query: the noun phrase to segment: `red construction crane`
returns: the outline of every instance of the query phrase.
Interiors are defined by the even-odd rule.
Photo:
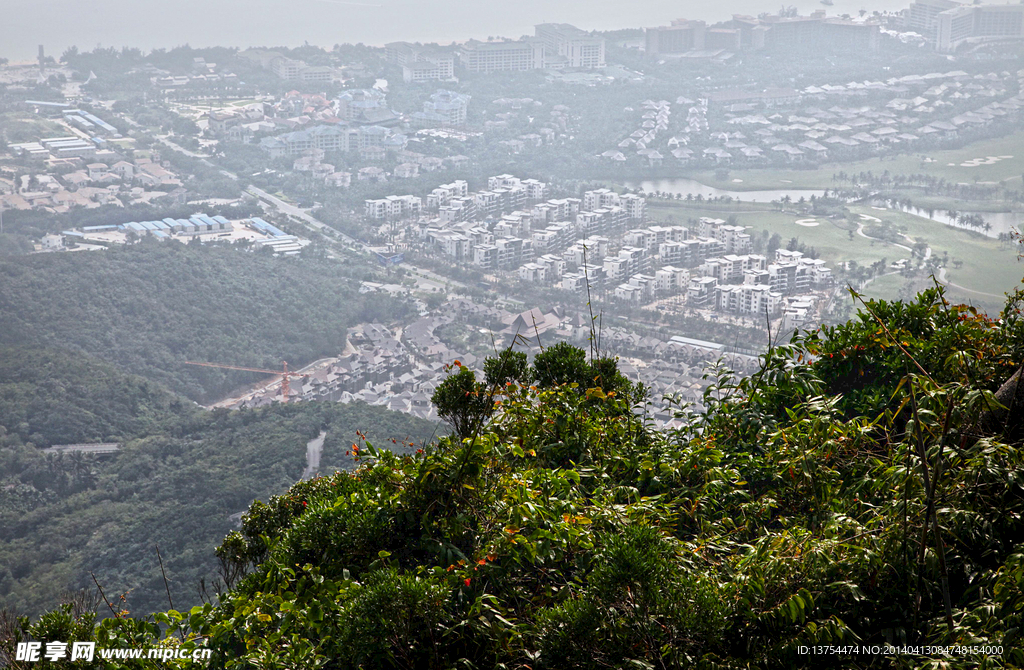
[[[288,403],[290,398],[290,377],[302,378],[304,374],[288,370],[288,365],[287,361],[282,361],[283,370],[278,371],[212,363],[201,362],[185,361],[186,364],[209,367],[246,371],[269,374],[282,376],[282,385],[283,403]]]

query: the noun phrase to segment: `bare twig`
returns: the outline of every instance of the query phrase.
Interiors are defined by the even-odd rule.
[[[584,274],[588,300],[587,305],[590,315],[590,322],[589,326],[590,334],[590,345],[591,363],[600,356],[600,345],[595,332],[594,323],[596,319],[593,312],[593,308],[588,270],[587,253],[587,246],[582,244],[584,265]]]
[[[851,288],[850,290],[852,294],[864,307],[868,312],[879,324],[892,341],[900,350],[928,380],[935,384],[936,382],[927,371],[920,364],[904,347],[892,333],[886,325],[868,305],[861,295]]]
[[[110,602],[106,597],[94,573],[90,572],[90,576],[91,576],[98,589],[100,595],[103,600],[107,605],[110,610],[115,617],[119,617],[119,613],[115,610],[113,606]]]

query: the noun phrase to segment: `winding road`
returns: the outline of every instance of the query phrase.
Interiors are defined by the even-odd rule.
[[[970,293],[977,295],[1001,299],[1005,297],[1005,294],[994,294],[986,292],[974,290],[955,283],[946,278],[946,268],[940,266],[936,279],[939,283]],[[864,219],[858,222],[857,234],[862,237],[873,241],[880,242],[898,247],[912,253],[912,249],[904,245],[884,240],[866,235],[863,231],[864,227]],[[932,255],[932,247],[927,247],[920,267],[923,268]],[[860,288],[863,289],[872,282],[876,277],[872,277]],[[903,235],[906,240],[913,242],[912,238]],[[885,276],[898,273],[886,273]]]
[[[323,445],[327,434],[325,430],[321,430],[318,436],[307,443],[307,465],[301,477],[302,481],[312,478],[319,469],[322,450]]]
[[[971,293],[984,296],[1002,299],[1005,297],[1005,294],[994,294],[970,289],[954,283],[945,278],[946,268],[943,267],[939,269],[939,273],[936,279],[941,283]]]

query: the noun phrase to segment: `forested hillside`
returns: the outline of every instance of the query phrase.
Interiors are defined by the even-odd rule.
[[[126,374],[90,355],[55,349],[45,349],[27,346],[0,346],[0,425],[4,426],[8,435],[39,447],[78,442],[118,441],[127,437],[154,433],[174,427],[183,419],[200,411],[192,402],[140,377]]]
[[[344,346],[347,327],[362,321],[399,319],[409,308],[405,303],[375,294],[359,296],[344,265],[314,257],[280,258],[224,246],[145,243],[96,253],[44,254],[0,259],[0,344],[45,345],[85,352],[200,402],[208,402],[238,386],[260,379],[252,374],[184,365],[186,359],[276,370],[285,359],[295,368],[323,356],[337,355]]]
[[[706,416],[677,431],[657,432],[635,410],[644,393],[615,373],[615,363],[563,345],[549,348],[530,365],[515,354],[487,362],[485,381],[457,365],[433,398],[457,432],[421,454],[395,455],[363,446],[358,470],[295,485],[288,494],[251,507],[240,532],[230,534],[217,551],[232,573],[234,587],[214,604],[155,616],[170,629],[158,631],[147,618],[109,617],[94,627],[92,615],[57,611],[8,635],[41,639],[95,639],[103,646],[212,646],[214,668],[547,668],[1021,667],[1024,662],[1024,457],[1024,415],[1017,386],[1024,354],[1022,294],[1013,296],[1000,319],[992,319],[930,290],[909,303],[867,302],[852,322],[795,339],[766,353],[760,372],[740,381],[720,372],[705,396]]]
[[[233,527],[230,516],[242,512],[254,500],[280,494],[299,479],[306,464],[306,442],[325,429],[332,440],[358,441],[357,429],[402,451],[404,441],[423,442],[436,431],[434,424],[368,405],[306,403],[237,412],[204,410],[153,383],[123,373],[88,356],[49,349],[4,348],[0,356],[0,606],[35,614],[60,599],[62,592],[93,587],[90,571],[112,593],[130,592],[127,606],[135,612],[150,612],[168,607],[155,547],[159,543],[176,607],[195,606],[200,600],[197,588],[202,577],[212,588],[219,566],[213,549]],[[116,457],[42,454],[37,444],[116,438],[125,445]],[[334,451],[325,452],[319,471],[352,468],[352,460]]]

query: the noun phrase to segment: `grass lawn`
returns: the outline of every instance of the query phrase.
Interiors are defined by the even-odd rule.
[[[910,298],[922,289],[932,286],[930,279],[924,278],[917,278],[909,279],[899,274],[889,274],[875,279],[861,291],[866,299],[883,299],[890,300],[898,298]]]
[[[31,115],[15,112],[0,113],[0,128],[4,129],[7,141],[13,143],[33,142],[43,138],[57,136],[65,136],[69,134],[67,128],[60,124],[35,115]]]
[[[848,174],[870,171],[878,175],[887,170],[891,173],[908,174],[919,173],[930,174],[956,182],[992,181],[1013,180],[1012,185],[1019,186],[1024,169],[1024,130],[1005,137],[981,141],[960,149],[874,158],[850,163],[827,164],[815,169],[786,169],[782,168],[739,170],[730,170],[728,180],[715,180],[714,171],[680,172],[680,177],[690,178],[714,187],[730,190],[759,190],[779,188],[832,188],[832,175],[842,171]],[[976,158],[990,157],[1013,156],[992,164],[968,167],[961,164]],[[733,182],[739,178],[743,182]]]
[[[946,279],[969,290],[949,286],[949,296],[959,302],[966,302],[985,308],[990,312],[1001,307],[1004,301],[1002,294],[1014,289],[1024,276],[1024,264],[1017,262],[1017,249],[1008,245],[974,232],[953,228],[931,220],[896,211],[881,211],[868,207],[853,207],[852,212],[876,217],[906,227],[906,234],[916,241],[925,240],[938,257],[947,252],[950,259],[963,260],[963,266],[956,270],[951,262],[947,268]],[[889,247],[893,251],[902,252],[899,257],[905,257],[907,252]],[[873,283],[869,288],[878,291]]]

